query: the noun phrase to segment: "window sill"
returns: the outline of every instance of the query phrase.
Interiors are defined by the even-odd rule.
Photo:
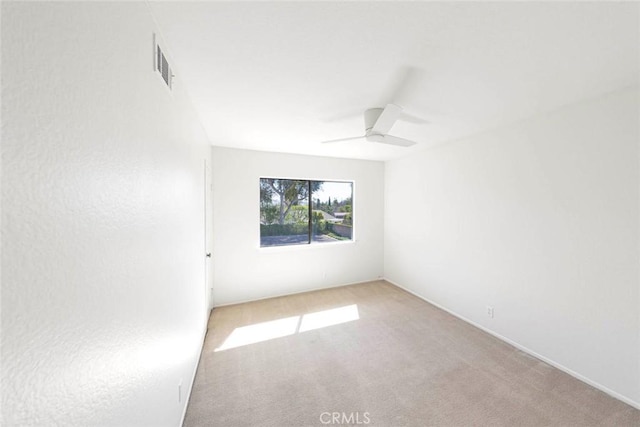
[[[353,245],[357,243],[357,240],[350,240],[348,241],[342,241],[330,242],[295,244],[288,245],[270,246],[258,246],[258,251],[263,252],[284,252],[298,250],[304,250],[334,247],[336,246]]]

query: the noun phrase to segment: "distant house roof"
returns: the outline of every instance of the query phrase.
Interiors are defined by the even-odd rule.
[[[325,221],[334,222],[339,222],[343,219],[339,218],[337,218],[328,213],[321,210],[313,210],[314,213],[318,213],[322,214],[323,218]]]

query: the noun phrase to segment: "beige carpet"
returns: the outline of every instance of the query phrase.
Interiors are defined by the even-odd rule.
[[[504,343],[388,283],[380,281],[214,309],[186,415],[185,426],[312,426],[335,425],[415,426],[640,426],[639,411]]]

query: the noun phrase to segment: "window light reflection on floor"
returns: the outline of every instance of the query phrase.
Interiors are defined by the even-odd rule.
[[[230,349],[304,332],[353,321],[359,319],[359,312],[356,304],[345,306],[302,315],[273,320],[237,328],[229,335],[221,346],[215,349],[216,352]]]
[[[301,324],[298,332],[303,332],[343,323],[358,320],[359,316],[357,304],[336,308],[313,313],[305,314],[302,318]]]
[[[230,334],[222,345],[214,351],[219,351],[256,343],[295,334],[299,325],[300,316],[294,316],[255,324],[237,328]]]

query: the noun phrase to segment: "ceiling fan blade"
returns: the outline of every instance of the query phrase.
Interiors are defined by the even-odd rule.
[[[371,130],[371,133],[378,134],[385,134],[389,132],[402,113],[402,107],[398,106],[394,104],[387,104],[387,105],[382,112],[374,124]]]
[[[364,134],[363,136],[359,136],[353,137],[343,138],[331,140],[322,141],[321,143],[325,144],[326,143],[330,143],[343,142],[348,141],[361,139],[365,138]]]
[[[424,69],[412,66],[403,66],[398,68],[388,83],[387,90],[381,100],[387,103],[393,103],[401,105],[412,105],[411,99],[415,99],[415,93],[424,81],[426,73]]]
[[[393,145],[405,147],[409,147],[414,145],[417,143],[416,142],[405,139],[389,135],[384,135],[382,139],[376,142]]]
[[[430,123],[430,121],[407,113],[403,111],[400,116],[399,120],[415,124],[425,124]]]

